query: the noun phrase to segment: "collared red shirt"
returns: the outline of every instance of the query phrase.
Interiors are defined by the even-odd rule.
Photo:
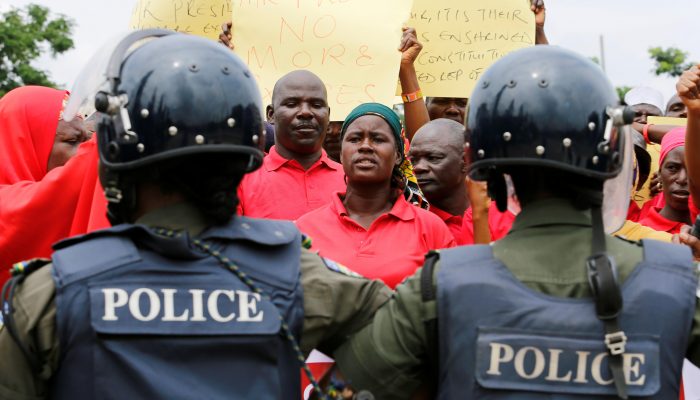
[[[259,169],[245,176],[238,189],[239,204],[237,214],[259,218],[294,220],[307,213],[329,203],[334,192],[345,190],[344,173],[342,166],[329,158],[323,150],[319,160],[306,170],[295,160],[282,158],[273,145]]]
[[[469,208],[465,211],[465,215],[454,215],[447,212],[431,204],[429,211],[433,213],[439,217],[443,221],[450,231],[454,237],[457,245],[473,244],[473,233],[472,236],[472,241],[468,242],[466,237],[463,233],[463,220],[467,212],[471,210],[471,208]]]
[[[658,231],[667,232],[671,234],[675,234],[680,233],[681,227],[686,224],[682,222],[672,221],[664,217],[660,214],[661,208],[651,207],[645,217],[641,218],[638,222],[642,225],[647,226]]]
[[[312,250],[317,250],[321,256],[329,258],[370,279],[380,279],[393,288],[406,277],[414,273],[417,268],[423,264],[425,254],[432,249],[446,248],[455,246],[454,238],[440,218],[430,212],[411,205],[400,194],[389,212],[381,215],[366,229],[352,219],[348,214],[342,200],[346,193],[338,192],[332,196],[332,202],[299,218],[296,223],[300,230],[312,239]]]
[[[632,219],[634,221],[638,221],[646,217],[650,210],[654,207],[661,209],[665,206],[665,202],[664,198],[663,193],[658,193],[655,197],[643,204],[638,215],[636,220]],[[694,222],[700,212],[696,206],[693,200],[693,196],[691,194],[688,199],[688,203],[690,214],[691,220],[694,224]]]
[[[516,217],[511,211],[500,212],[497,207],[495,201],[491,201],[488,212],[488,222],[492,241],[498,240],[506,236],[511,229]],[[459,240],[466,244],[474,244],[474,237],[473,216],[472,207],[470,206],[467,210],[463,219],[462,232],[462,236]]]

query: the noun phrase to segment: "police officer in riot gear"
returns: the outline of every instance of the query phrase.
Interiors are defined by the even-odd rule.
[[[314,347],[331,354],[345,336],[367,323],[376,309],[388,299],[388,291],[381,282],[362,279],[302,248],[302,237],[292,223],[235,217],[236,188],[244,173],[258,168],[263,155],[258,146],[264,143],[261,101],[257,85],[245,65],[227,49],[203,38],[153,29],[131,33],[101,51],[82,74],[67,109],[79,107],[83,99],[93,100],[102,115],[98,128],[100,174],[114,227],[58,243],[51,261],[35,261],[19,265],[16,274],[3,291],[3,322],[0,326],[0,398],[23,399],[55,398],[60,399],[281,399],[298,397],[300,359]]]
[[[432,380],[438,398],[501,399],[678,398],[683,357],[700,365],[700,317],[696,297],[697,280],[689,248],[653,241],[631,243],[604,234],[618,229],[629,201],[631,143],[626,126],[630,122],[629,113],[618,107],[616,93],[598,66],[575,54],[557,47],[539,46],[511,53],[494,64],[481,78],[471,98],[467,121],[471,161],[470,177],[486,181],[500,209],[506,209],[506,176],[511,179],[522,208],[508,236],[490,245],[458,247],[429,254],[423,268],[396,289],[396,295],[376,313],[372,324],[357,333],[335,353],[340,373],[354,388],[369,390],[380,399],[409,399],[419,383]]]

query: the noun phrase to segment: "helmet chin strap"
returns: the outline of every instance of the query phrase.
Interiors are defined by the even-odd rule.
[[[130,217],[134,210],[136,205],[136,189],[133,183],[127,182],[116,173],[103,171],[104,178],[103,180],[105,197],[108,199],[107,212],[107,217],[112,225],[116,225],[129,222]]]
[[[495,174],[487,180],[487,188],[489,196],[496,202],[497,209],[501,212],[507,211],[508,203],[508,191],[506,182],[505,178],[503,174]]]

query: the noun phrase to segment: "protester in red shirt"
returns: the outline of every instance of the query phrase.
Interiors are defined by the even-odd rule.
[[[465,183],[467,167],[464,158],[464,125],[453,120],[441,118],[429,122],[417,131],[412,141],[408,156],[412,164],[419,186],[430,204],[429,210],[442,219],[453,235],[458,245],[474,243],[465,241],[462,232],[463,217],[469,206]]]
[[[455,245],[454,239],[443,222],[434,214],[409,204],[402,195],[404,180],[399,168],[403,160],[403,145],[400,121],[394,112],[385,106],[375,103],[368,103],[356,107],[346,119],[342,131],[341,161],[347,177],[347,191],[335,193],[330,204],[307,214],[297,220],[300,230],[311,237],[312,248],[319,251],[321,255],[339,262],[354,271],[369,278],[381,279],[392,288],[413,272],[422,264],[426,252],[432,249],[451,247]]]
[[[436,119],[425,125],[414,136],[409,154],[419,184],[430,204],[430,211],[439,216],[448,227],[459,245],[475,244],[473,205],[470,200],[472,193],[465,185],[467,165],[464,160],[464,126],[452,120],[444,119]],[[485,243],[502,238],[507,234],[515,218],[515,214],[509,211],[502,213],[496,208],[495,203],[489,201],[485,193],[482,200],[477,194],[477,209],[483,204],[484,223],[488,225],[488,238]]]
[[[108,226],[104,202],[97,176],[98,156],[94,139],[86,142],[90,135],[81,118],[75,118],[70,122],[59,120],[68,92],[45,87],[27,86],[12,90],[0,100],[0,180],[0,271],[0,285],[10,276],[6,272],[14,263],[33,258],[50,256],[52,243],[70,236]]]
[[[671,131],[664,136],[661,143],[660,164],[659,178],[662,186],[665,203],[663,207],[651,207],[646,216],[640,219],[639,223],[657,230],[674,234],[679,233],[683,225],[691,223],[688,202],[690,193],[688,187],[688,178],[686,170],[684,149],[685,141],[685,128],[678,128]]]
[[[322,146],[329,123],[329,109],[325,85],[317,76],[308,71],[298,70],[287,74],[278,81],[273,89],[272,106],[268,108],[268,119],[274,122],[275,132],[275,143],[264,160],[262,167],[250,174],[246,175],[238,189],[240,215],[262,218],[293,220],[306,213],[329,203],[333,192],[345,190],[344,175],[341,165],[329,159]]]

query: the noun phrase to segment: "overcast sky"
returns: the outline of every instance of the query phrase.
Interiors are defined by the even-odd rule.
[[[599,55],[599,36],[604,36],[606,69],[610,78],[616,86],[628,86],[647,85],[659,89],[667,100],[674,91],[675,79],[655,77],[652,72],[653,66],[647,51],[650,46],[677,47],[689,53],[691,60],[700,62],[700,21],[700,0],[547,0],[547,19],[546,30],[550,43],[568,48],[590,57]],[[57,58],[45,57],[36,62],[38,67],[48,70],[52,79],[66,88],[70,88],[86,61],[107,39],[127,29],[132,10],[137,0],[0,0],[0,12],[12,6],[22,6],[29,3],[37,3],[49,7],[53,12],[67,15],[76,22],[74,36],[75,48]]]

